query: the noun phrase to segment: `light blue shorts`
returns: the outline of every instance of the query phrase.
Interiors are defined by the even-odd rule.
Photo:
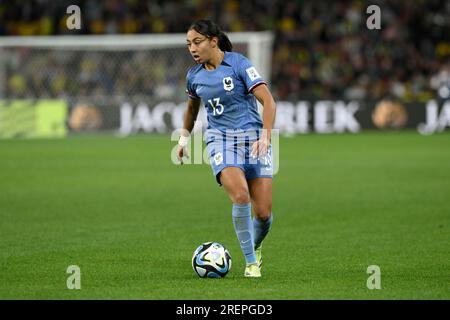
[[[206,146],[212,170],[218,184],[221,185],[220,178],[221,171],[227,167],[238,167],[242,169],[247,180],[263,177],[268,178],[273,178],[273,167],[272,146],[269,145],[268,151],[265,157],[261,159],[259,157],[254,159],[250,156],[252,145],[256,140],[255,138],[238,136],[230,137],[224,134],[216,133],[218,134],[208,134],[206,141]]]

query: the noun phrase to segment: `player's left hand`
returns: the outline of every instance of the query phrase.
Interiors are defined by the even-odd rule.
[[[251,155],[254,160],[257,156],[261,159],[262,159],[266,156],[270,143],[270,138],[268,135],[266,130],[263,130],[261,136],[259,140],[253,143],[252,148]]]

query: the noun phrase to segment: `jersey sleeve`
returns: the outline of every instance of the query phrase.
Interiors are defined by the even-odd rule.
[[[190,72],[189,71],[186,77],[186,81],[187,85],[186,90],[186,94],[188,95],[189,99],[200,99],[196,93],[194,86],[192,84],[192,77]]]
[[[257,86],[261,84],[267,84],[250,61],[250,60],[243,56],[241,56],[239,61],[238,68],[239,77],[242,79],[246,87],[248,93],[249,93]]]

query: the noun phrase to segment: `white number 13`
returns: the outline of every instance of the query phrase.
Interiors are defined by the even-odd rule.
[[[211,106],[213,110],[213,114],[214,116],[222,114],[224,110],[224,106],[221,104],[220,103],[220,98],[214,98],[214,104],[213,102],[210,98],[208,101],[208,102]]]

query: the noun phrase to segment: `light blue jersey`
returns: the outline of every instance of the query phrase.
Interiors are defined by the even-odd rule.
[[[250,92],[257,86],[265,82],[248,59],[239,53],[231,52],[224,52],[224,58],[221,64],[215,70],[206,70],[202,64],[194,66],[189,70],[186,78],[187,82],[187,93],[190,99],[201,99],[204,103],[207,110],[208,129],[215,129],[224,132],[228,129],[238,129],[245,130],[262,128],[263,124],[258,111],[256,99]]]
[[[206,70],[203,65],[197,65],[191,68],[187,75],[187,93],[190,99],[200,99],[204,102],[207,113],[208,126],[206,132],[206,145],[212,169],[217,181],[220,185],[220,173],[225,168],[231,166],[240,168],[244,171],[246,179],[251,179],[261,177],[272,177],[272,161],[271,146],[269,146],[268,153],[264,159],[254,159],[250,157],[251,146],[259,137],[259,131],[263,126],[258,110],[255,96],[251,92],[256,86],[266,83],[248,59],[239,53],[225,52],[223,62],[214,70]]]

